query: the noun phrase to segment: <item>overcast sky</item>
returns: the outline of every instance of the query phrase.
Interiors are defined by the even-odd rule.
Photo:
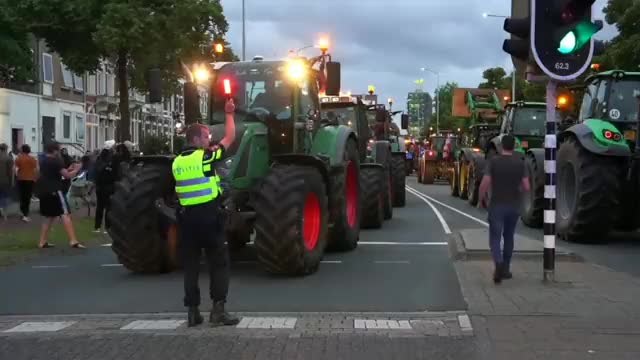
[[[503,66],[509,71],[512,65],[510,59],[502,50],[502,43],[509,35],[502,30],[503,18],[483,18],[482,13],[510,15],[511,2],[507,0],[340,0],[246,0],[246,56],[249,60],[255,55],[261,55],[268,59],[284,58],[290,50],[314,44],[321,34],[327,34],[331,40],[333,59],[342,62],[342,90],[365,94],[368,84],[374,84],[381,99],[394,98],[398,106],[394,106],[394,110],[405,109],[406,95],[417,87],[412,81],[421,78],[425,79],[424,89],[432,93],[437,84],[435,75],[421,72],[420,67],[427,67],[440,73],[440,82],[453,81],[464,87],[476,87],[482,80],[482,71],[488,67]],[[221,0],[230,28],[227,38],[238,55],[242,54],[242,0]],[[598,40],[610,38],[616,31],[607,25],[597,36]],[[594,18],[604,19],[601,10],[607,0],[596,0]],[[317,50],[308,48],[303,54],[314,55]]]

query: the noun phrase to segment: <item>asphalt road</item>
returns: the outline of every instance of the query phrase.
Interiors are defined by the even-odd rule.
[[[611,234],[607,239],[591,244],[572,243],[558,240],[556,245],[569,249],[585,258],[585,260],[636,276],[640,276],[640,264],[637,260],[640,256],[640,232],[620,233]],[[470,206],[467,201],[451,196],[449,185],[443,184],[426,185],[417,183],[414,175],[406,181],[408,186],[441,203],[432,202],[441,212],[445,220],[453,231],[468,228],[480,228],[486,226],[480,222],[486,222],[487,215],[486,210]],[[520,234],[540,241],[542,246],[543,234],[542,229],[529,228],[519,221],[516,231]],[[475,220],[468,217],[473,216]]]
[[[466,306],[446,246],[446,230],[433,210],[422,200],[408,193],[405,208],[396,208],[393,219],[385,222],[382,230],[362,230],[359,247],[351,253],[328,253],[316,275],[300,278],[275,277],[266,274],[255,260],[250,248],[233,262],[229,306],[232,311],[261,312],[402,312],[464,310]],[[90,314],[172,312],[182,311],[182,273],[146,276],[132,274],[119,265],[110,247],[88,249],[85,255],[47,257],[13,267],[0,270],[0,283],[4,293],[0,298],[0,314]],[[208,286],[208,277],[203,270],[201,277],[201,293],[206,297]]]

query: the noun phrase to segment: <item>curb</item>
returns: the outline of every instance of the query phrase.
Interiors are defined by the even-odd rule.
[[[448,236],[447,240],[451,258],[455,261],[493,260],[489,249],[485,250],[467,250],[460,232],[456,230],[456,232]],[[573,252],[556,252],[555,256],[556,261],[571,262],[583,262],[585,261],[583,257]],[[541,258],[543,253],[541,248],[541,251],[529,252],[518,252],[514,251],[513,256],[514,259],[537,259]]]

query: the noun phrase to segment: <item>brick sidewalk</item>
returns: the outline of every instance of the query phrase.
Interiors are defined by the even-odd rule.
[[[494,285],[491,279],[493,269],[490,261],[457,261],[455,265],[469,309],[475,334],[485,353],[496,359],[522,360],[541,359],[640,359],[640,305],[636,302],[640,297],[640,280],[620,272],[588,263],[564,262],[556,264],[556,282],[548,285],[542,282],[542,261],[515,261],[512,271],[515,278],[503,281],[501,285]]]

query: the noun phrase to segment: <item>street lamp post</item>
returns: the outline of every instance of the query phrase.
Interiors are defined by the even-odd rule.
[[[436,133],[439,133],[439,117],[440,111],[439,113],[440,101],[440,83],[439,76],[440,76],[439,72],[437,72],[428,68],[422,66],[421,71],[428,71],[436,75],[437,79],[437,83],[436,88],[437,88],[436,99]]]
[[[516,76],[515,65],[514,68],[512,72],[512,92],[511,101],[516,101],[516,95],[515,97],[516,87]],[[484,13],[481,15],[485,18],[491,17],[498,18],[509,18],[509,16],[502,15],[498,15],[486,13]]]
[[[242,0],[242,61],[246,61],[246,27],[245,8],[245,0]]]

